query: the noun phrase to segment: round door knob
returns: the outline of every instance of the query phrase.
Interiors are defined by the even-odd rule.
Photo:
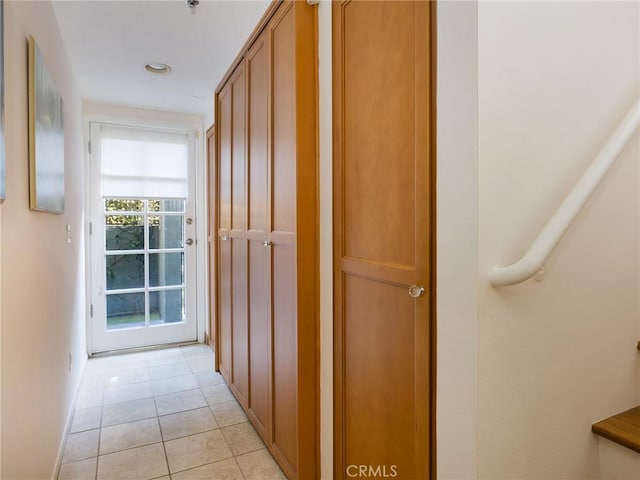
[[[266,247],[273,245],[271,241],[263,240],[262,243],[263,246]]]
[[[417,298],[424,294],[425,290],[424,288],[416,285],[412,285],[408,290],[409,295],[413,298]]]
[[[190,246],[193,245],[194,242],[193,239],[189,238],[185,241],[186,245]]]

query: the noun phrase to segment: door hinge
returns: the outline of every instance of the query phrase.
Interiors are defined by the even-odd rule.
[[[91,141],[88,141],[88,153],[91,154],[92,152],[92,145]]]
[[[93,231],[92,233],[92,222],[89,222],[89,235],[92,235]]]
[[[94,309],[92,303],[90,306],[90,317],[93,318],[94,313]]]

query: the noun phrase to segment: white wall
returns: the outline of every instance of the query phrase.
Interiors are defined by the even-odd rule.
[[[3,254],[0,263],[2,282],[1,326],[2,404],[2,479],[44,479],[52,476],[73,397],[86,358],[85,341],[85,311],[83,221],[83,173],[81,107],[80,97],[50,3],[42,2],[5,2],[5,58],[7,177],[7,199],[1,207],[1,246]],[[30,33],[35,37],[64,101],[65,139],[65,211],[63,216],[30,211],[28,202],[27,71],[27,37]],[[65,227],[71,225],[72,243],[67,245]],[[75,360],[73,369],[68,371],[68,359],[70,352]]]
[[[333,194],[332,171],[333,154],[332,129],[332,1],[322,0],[318,8],[318,45],[319,67],[319,194],[320,210],[319,214],[320,228],[320,396],[320,431],[321,479],[328,480],[333,478],[333,246]]]
[[[437,453],[437,472],[440,479],[463,480],[476,478],[477,460],[477,332],[478,323],[477,292],[478,239],[477,234],[477,134],[478,122],[477,101],[478,97],[477,76],[477,4],[473,2],[439,2],[437,10],[438,59],[437,72],[437,322]]]
[[[638,353],[636,349],[639,322],[639,180],[637,135],[584,209],[550,259],[544,282],[529,281],[519,286],[496,289],[489,287],[486,274],[491,266],[509,264],[520,257],[599,150],[639,93],[638,51],[640,47],[639,2],[480,2],[478,9],[479,173],[479,197],[478,476],[484,479],[598,479],[599,465],[596,437],[589,432],[592,422],[638,404]],[[440,351],[449,347],[441,342]]]

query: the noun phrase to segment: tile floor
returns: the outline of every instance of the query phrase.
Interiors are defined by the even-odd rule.
[[[76,402],[76,407],[57,480],[237,480],[265,480],[286,479],[219,375],[213,371],[213,353],[206,345],[195,345],[91,359],[88,362]]]

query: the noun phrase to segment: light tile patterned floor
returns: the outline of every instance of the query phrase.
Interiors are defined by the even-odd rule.
[[[213,371],[213,353],[206,345],[194,345],[152,351],[89,359],[76,401],[76,407],[57,480],[277,480],[285,477],[226,386],[221,376]]]

